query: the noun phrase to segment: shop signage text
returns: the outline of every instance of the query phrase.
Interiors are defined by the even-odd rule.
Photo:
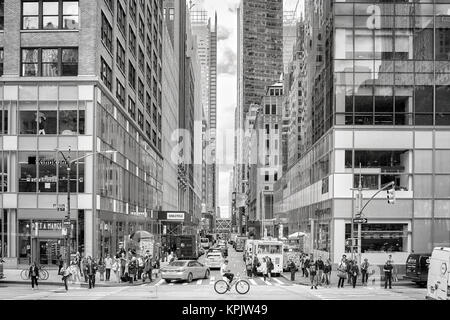
[[[167,215],[167,220],[184,220],[185,218],[184,213],[182,212],[168,212]]]

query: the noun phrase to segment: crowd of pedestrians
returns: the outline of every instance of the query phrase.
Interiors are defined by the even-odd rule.
[[[126,282],[132,284],[137,281],[142,280],[144,283],[147,279],[151,282],[158,277],[160,266],[160,258],[154,257],[148,252],[143,256],[138,256],[132,251],[126,252],[122,249],[113,256],[107,254],[105,258],[101,257],[95,260],[90,256],[83,257],[78,251],[68,267],[61,257],[59,257],[58,266],[58,275],[62,276],[62,281],[67,292],[69,280],[73,284],[83,282],[88,283],[90,289],[95,288],[97,276],[100,281],[122,283]],[[35,262],[29,267],[29,276],[32,282],[32,288],[38,288],[39,268]],[[113,279],[110,278],[113,273]]]

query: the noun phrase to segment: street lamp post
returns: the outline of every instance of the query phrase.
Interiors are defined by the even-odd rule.
[[[70,181],[71,165],[81,160],[93,155],[98,154],[116,153],[117,151],[110,150],[99,152],[92,152],[85,155],[81,157],[71,160],[70,154],[71,150],[69,147],[69,155],[66,157],[63,152],[57,149],[57,150],[63,157],[66,163],[67,177],[67,213],[65,219],[64,224],[66,228],[66,253],[67,265],[69,266],[71,261],[70,256],[70,249],[71,225],[70,214],[71,192]]]

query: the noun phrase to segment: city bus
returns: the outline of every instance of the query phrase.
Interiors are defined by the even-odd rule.
[[[259,260],[261,263],[263,258],[269,257],[272,261],[274,266],[272,273],[278,276],[283,272],[283,242],[275,240],[253,240],[252,251],[256,253]]]

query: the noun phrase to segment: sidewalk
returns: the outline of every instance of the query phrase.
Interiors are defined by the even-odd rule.
[[[22,269],[4,269],[4,276],[6,277],[1,280],[0,279],[0,283],[21,284],[31,285],[31,280],[23,280],[20,276]],[[148,280],[144,283],[140,280],[136,281],[132,284],[128,283],[117,283],[115,280],[115,276],[112,272],[111,276],[110,281],[100,281],[100,276],[97,272],[96,276],[95,287],[115,287],[138,286],[150,283]],[[62,276],[57,274],[57,269],[48,269],[49,274],[49,278],[46,280],[38,280],[38,283],[42,285],[46,285],[63,286]],[[73,285],[69,278],[68,282],[69,286],[77,286],[89,288],[88,282],[76,282]],[[160,279],[158,276],[156,282]],[[85,279],[82,277],[83,281]],[[153,282],[156,280],[154,278]]]
[[[308,277],[304,277],[302,276],[302,272],[300,271],[301,272],[296,272],[295,276],[295,280],[294,283],[297,284],[305,286],[311,286],[310,278]],[[331,275],[330,282],[331,286],[337,286],[339,278],[337,276],[337,272],[332,272]],[[411,282],[409,280],[405,280],[401,279],[404,277],[400,276],[399,277],[399,281],[395,282],[393,280],[392,285],[393,286],[397,286],[407,284]],[[290,281],[291,277],[291,276],[290,272],[282,272],[281,276]],[[357,282],[356,286],[362,286],[361,280],[361,276],[357,277]],[[380,286],[384,286],[384,277],[381,278],[383,279],[379,280]],[[346,279],[344,285],[347,286],[351,286],[351,284],[348,284],[348,279]],[[374,279],[375,278],[369,277],[368,282],[371,283]]]

